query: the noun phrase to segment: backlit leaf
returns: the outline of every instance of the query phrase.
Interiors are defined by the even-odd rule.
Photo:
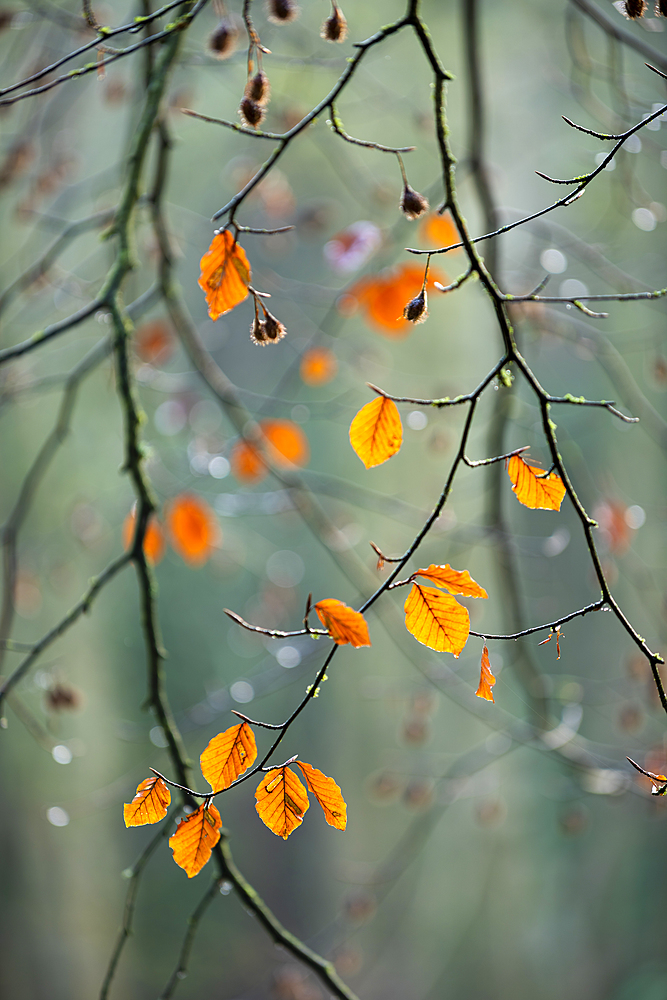
[[[221,543],[221,532],[215,514],[209,505],[201,498],[192,494],[184,493],[174,498],[166,507],[166,520],[172,546],[185,562],[193,566],[199,566],[206,562],[213,551]]]
[[[412,587],[404,606],[406,627],[418,641],[437,651],[449,651],[457,658],[465,646],[469,633],[469,615],[467,609],[458,603],[454,597],[444,594],[439,590],[413,583]]]
[[[159,822],[167,813],[167,809],[171,801],[171,795],[166,783],[156,775],[141,782],[131,803],[124,805],[124,818],[126,827],[139,826]]]
[[[225,789],[253,763],[257,755],[257,749],[253,731],[247,723],[243,722],[226,730],[212,739],[200,757],[202,774],[216,792]]]
[[[325,599],[316,603],[314,607],[321,621],[337,645],[350,644],[357,648],[371,645],[367,624],[362,614],[354,610],[337,599]]]
[[[230,311],[247,297],[251,273],[250,266],[244,250],[235,240],[231,232],[226,230],[216,234],[208,250],[200,261],[201,270],[199,284],[206,294],[209,315],[213,321]]]
[[[166,545],[162,529],[155,516],[151,515],[148,521],[144,536],[143,549],[147,560],[153,564],[157,564],[163,557]],[[136,520],[136,503],[123,522],[122,534],[123,544],[126,549],[130,547],[134,535]]]
[[[468,571],[456,571],[447,564],[443,565],[431,565],[426,569],[419,569],[412,575],[425,578],[439,586],[443,587],[453,594],[458,594],[475,598],[488,598],[487,592],[477,583],[471,577]]]
[[[196,811],[180,821],[176,831],[170,839],[169,844],[173,852],[173,858],[177,865],[184,869],[189,878],[195,876],[209,860],[212,850],[220,839],[221,817],[215,806],[209,804],[207,809],[204,802]]]
[[[229,459],[232,472],[239,482],[252,483],[259,481],[265,476],[268,470],[257,449],[246,440],[240,439],[232,446]]]
[[[550,472],[547,476],[541,468],[528,465],[520,456],[514,455],[506,463],[507,471],[513,485],[513,489],[519,501],[524,505],[532,509],[545,509],[559,511],[566,490],[563,481],[555,472]]]
[[[406,304],[418,295],[422,287],[424,276],[424,269],[421,265],[405,263],[376,275],[366,276],[355,283],[340,298],[338,304],[339,311],[349,315],[359,308],[364,311],[367,322],[378,332],[385,336],[400,338],[405,336],[413,329],[413,325],[404,318],[403,311]],[[444,272],[431,266],[426,285],[426,292],[433,290],[435,280],[445,285],[448,280]]]
[[[280,468],[288,468],[292,465],[303,466],[307,464],[310,458],[310,450],[308,440],[302,429],[292,421],[279,419],[268,419],[259,422],[259,427],[265,439],[263,445],[266,449],[267,459]],[[258,482],[267,474],[268,468],[260,452],[260,447],[246,440],[238,440],[230,452],[230,463],[235,476],[240,482],[251,483]]]
[[[319,386],[330,382],[336,375],[338,368],[336,357],[327,347],[313,347],[306,350],[302,356],[300,367],[300,375],[303,382],[311,386]]]
[[[488,648],[484,645],[481,658],[481,669],[479,686],[476,692],[477,696],[494,703],[494,699],[491,688],[496,684],[496,679],[492,672],[489,659]]]
[[[367,469],[381,464],[399,451],[402,443],[402,425],[398,408],[393,401],[383,396],[378,396],[363,407],[355,416],[350,427],[349,436],[352,447]]]
[[[306,790],[297,775],[286,766],[269,771],[256,790],[256,809],[261,819],[272,832],[286,840],[290,833],[300,825],[309,806]]]
[[[346,826],[346,805],[339,787],[334,780],[309,764],[297,760],[296,763],[303,773],[308,787],[313,793],[324,812],[326,822],[337,829],[344,830]]]
[[[460,242],[460,237],[453,221],[449,213],[441,215],[435,212],[427,216],[423,221],[420,227],[420,235],[425,242],[432,246],[441,248],[447,246]]]

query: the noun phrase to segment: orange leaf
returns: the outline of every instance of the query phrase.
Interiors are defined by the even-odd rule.
[[[300,375],[303,382],[311,386],[319,386],[328,383],[335,377],[338,367],[336,358],[332,351],[323,347],[313,347],[306,350],[302,356],[300,367]]]
[[[313,793],[324,812],[326,821],[330,825],[340,830],[344,830],[346,826],[346,805],[339,787],[335,781],[307,763],[296,760],[296,763],[302,771],[308,787]]]
[[[545,509],[559,511],[566,490],[563,481],[556,473],[552,472],[546,475],[542,469],[528,465],[520,456],[514,455],[506,463],[506,468],[513,485],[513,489],[519,501],[524,505],[532,509]]]
[[[209,315],[213,321],[230,311],[247,297],[251,273],[250,266],[244,250],[235,240],[231,232],[225,230],[215,235],[209,248],[200,261],[201,270],[199,284],[206,294]]]
[[[234,444],[230,452],[230,463],[233,474],[240,482],[250,483],[257,482],[265,476],[268,470],[257,449],[242,438]]]
[[[403,317],[403,311],[406,303],[418,295],[422,287],[425,269],[419,265],[404,263],[374,276],[366,276],[354,284],[339,300],[339,310],[348,315],[359,307],[364,310],[367,322],[383,335],[391,337],[404,337],[413,329],[413,325]],[[445,285],[448,279],[444,273],[436,268],[430,267],[426,291],[432,290],[435,280]]]
[[[221,817],[216,807],[210,804],[207,809],[204,802],[196,811],[180,821],[176,831],[168,842],[172,849],[174,861],[185,871],[189,878],[195,876],[209,860],[212,850],[220,839]]]
[[[427,569],[419,569],[412,575],[424,577],[439,586],[443,587],[453,594],[458,594],[475,598],[488,598],[487,592],[473,580],[467,570],[461,571],[454,570],[447,564],[443,566],[431,564]]]
[[[494,702],[494,699],[491,688],[496,684],[496,678],[492,673],[489,659],[488,648],[484,645],[481,658],[481,669],[480,680],[476,695],[488,701]]]
[[[467,609],[458,603],[455,598],[444,594],[439,590],[414,583],[404,606],[406,627],[419,642],[437,651],[449,651],[457,658],[465,646],[469,633],[469,615]]]
[[[354,610],[337,599],[325,599],[318,602],[314,607],[321,621],[337,645],[350,644],[357,648],[371,645],[369,637],[367,624],[362,614]]]
[[[192,494],[184,493],[174,498],[168,505],[166,511],[166,519],[172,545],[178,554],[190,565],[199,566],[204,564],[221,541],[221,532],[213,510],[203,499]]]
[[[163,320],[157,319],[142,324],[136,330],[134,336],[135,349],[140,359],[149,364],[156,364],[164,362],[169,358],[175,348],[175,338],[171,326]]]
[[[378,396],[370,402],[364,405],[352,421],[349,432],[350,442],[354,450],[367,469],[381,464],[399,451],[402,443],[402,425],[399,412],[395,403],[383,396]]]
[[[460,242],[460,237],[452,219],[449,213],[441,215],[436,212],[426,217],[423,221],[420,227],[420,235],[424,241],[434,246],[443,247],[451,245]]]
[[[163,558],[165,547],[165,541],[162,529],[155,516],[151,515],[148,521],[143,542],[143,550],[147,560],[153,564],[157,564]],[[122,534],[123,544],[125,549],[129,548],[134,535],[136,520],[136,503],[123,522]]]
[[[280,468],[287,468],[291,465],[302,466],[306,465],[310,458],[310,450],[307,437],[298,425],[289,420],[275,419],[267,419],[259,422],[259,427],[264,437],[267,459]],[[234,474],[239,481],[249,483],[257,482],[267,474],[267,466],[262,457],[259,447],[245,440],[238,440],[230,452],[230,463]]]
[[[171,801],[171,794],[165,783],[156,775],[141,782],[131,803],[124,805],[124,818],[126,827],[139,826],[159,822],[167,813],[167,809]]]
[[[209,783],[214,791],[223,791],[253,763],[257,755],[257,749],[253,731],[247,723],[243,722],[226,730],[212,739],[200,757],[200,763],[203,776]]]
[[[286,766],[270,771],[261,782],[255,793],[257,812],[264,823],[272,832],[286,840],[290,833],[300,825],[309,806],[306,789],[295,773]]]

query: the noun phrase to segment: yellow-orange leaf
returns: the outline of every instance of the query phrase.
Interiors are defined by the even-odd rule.
[[[494,699],[491,688],[496,684],[496,678],[492,673],[489,659],[488,648],[484,645],[481,658],[481,670],[479,686],[476,692],[477,696],[494,703]]]
[[[365,405],[355,416],[350,427],[349,436],[352,447],[367,469],[381,464],[398,452],[402,443],[402,425],[399,412],[395,403],[383,396],[379,396]]]
[[[269,771],[255,792],[257,812],[264,823],[272,832],[286,840],[290,833],[300,825],[309,806],[306,789],[295,773],[286,766]]]
[[[265,440],[267,459],[278,467],[285,468],[291,465],[303,466],[308,463],[310,456],[308,439],[302,429],[292,421],[279,419],[267,419],[258,423]],[[234,474],[239,481],[249,483],[257,482],[265,476],[268,470],[260,452],[260,448],[245,440],[239,440],[233,447],[230,454],[230,463]]]
[[[311,386],[318,386],[326,384],[334,378],[338,370],[338,366],[336,358],[332,351],[324,347],[313,347],[306,350],[302,357],[300,367],[300,376],[304,383]]]
[[[163,558],[165,547],[165,541],[163,531],[155,516],[151,515],[148,521],[144,536],[143,549],[147,560],[153,564],[157,564]],[[136,503],[125,519],[122,530],[123,544],[126,549],[130,547],[134,535],[136,520]]]
[[[253,763],[257,755],[257,749],[253,731],[247,723],[243,722],[226,730],[212,739],[200,757],[200,763],[203,776],[215,791],[220,791],[226,788]]]
[[[350,644],[357,648],[371,645],[367,624],[362,614],[354,610],[337,599],[325,599],[318,602],[314,606],[319,618],[337,645]]]
[[[221,817],[215,806],[202,804],[195,812],[180,821],[176,831],[169,841],[175,863],[184,869],[189,878],[195,876],[209,860],[213,848],[220,839]]]
[[[235,240],[231,232],[225,230],[216,234],[208,250],[200,261],[201,270],[199,284],[206,294],[209,315],[213,321],[230,311],[247,297],[251,273],[250,266],[244,250]]]
[[[171,801],[171,794],[165,783],[156,775],[141,782],[131,803],[124,805],[124,818],[126,827],[139,826],[159,822],[166,815],[168,807]]]
[[[168,505],[166,511],[166,519],[172,545],[178,554],[188,563],[193,566],[199,566],[206,562],[215,548],[221,543],[221,532],[213,510],[204,500],[197,496],[185,493],[175,497]]]
[[[425,217],[420,228],[420,235],[425,241],[431,245],[439,247],[443,247],[460,242],[460,237],[453,221],[449,213],[441,215],[436,212]]]
[[[412,331],[413,325],[404,318],[404,308],[407,302],[419,294],[424,280],[424,266],[407,262],[383,271],[378,275],[365,276],[358,281],[343,294],[338,302],[339,311],[349,315],[359,308],[363,309],[367,320],[378,332],[387,337],[403,338]],[[435,280],[445,285],[448,280],[444,272],[431,266],[425,290],[432,292]]]
[[[342,796],[341,790],[334,780],[309,764],[301,761],[296,761],[304,776],[308,787],[315,796],[323,811],[328,824],[340,830],[344,830],[346,826],[346,804]]]
[[[414,583],[404,606],[406,627],[418,641],[437,651],[449,651],[457,658],[465,646],[469,633],[469,615],[467,609],[458,603],[454,597],[444,594],[439,590]]]
[[[427,569],[419,569],[412,575],[424,577],[439,586],[443,587],[453,594],[458,594],[475,598],[488,598],[487,592],[477,583],[471,577],[468,571],[456,571],[447,564],[443,566],[431,564]]]
[[[559,511],[566,490],[563,481],[555,472],[550,472],[547,476],[541,468],[528,465],[520,456],[516,455],[510,458],[506,464],[507,471],[513,485],[513,489],[519,501],[524,505],[532,509],[545,509]]]

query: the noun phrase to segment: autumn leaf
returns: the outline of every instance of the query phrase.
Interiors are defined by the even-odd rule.
[[[172,849],[174,861],[185,871],[189,878],[195,876],[209,860],[212,850],[220,839],[221,817],[215,806],[203,803],[196,811],[180,821],[176,831],[168,842]]]
[[[302,356],[300,366],[300,375],[303,382],[311,386],[318,386],[326,384],[334,378],[338,370],[338,366],[336,358],[332,351],[324,347],[313,347],[306,350]]]
[[[155,516],[151,515],[148,521],[144,536],[143,549],[147,561],[156,565],[163,557],[166,545],[162,529]],[[134,536],[136,520],[136,503],[123,522],[122,535],[124,549],[129,549]]]
[[[420,237],[428,244],[439,248],[455,244],[460,242],[460,237],[453,221],[449,213],[441,215],[436,211],[427,216],[423,221],[420,227]]]
[[[357,648],[371,645],[367,624],[362,614],[354,610],[337,599],[323,599],[314,605],[315,611],[336,644],[350,644]]]
[[[494,699],[491,688],[496,684],[496,679],[492,672],[489,659],[488,648],[484,645],[481,658],[481,669],[480,680],[476,695],[488,701],[494,702]]]
[[[234,726],[213,738],[201,755],[200,760],[202,774],[216,792],[224,790],[253,763],[257,755],[257,749],[254,734],[250,726],[244,721],[242,724]]]
[[[421,290],[424,278],[424,267],[415,264],[405,263],[375,275],[366,276],[355,283],[340,297],[338,304],[339,311],[347,315],[359,308],[363,310],[367,322],[378,332],[387,337],[400,338],[405,336],[413,329],[413,325],[404,318],[403,311],[407,302],[416,297]],[[435,280],[446,285],[448,279],[444,273],[431,266],[426,286],[426,292],[433,290]]]
[[[201,566],[208,560],[212,552],[221,543],[221,532],[215,514],[209,505],[201,498],[193,494],[185,493],[174,498],[166,507],[166,517],[171,543],[176,552],[191,566]]]
[[[379,395],[363,407],[355,416],[350,427],[349,436],[352,447],[367,469],[380,465],[399,451],[402,443],[402,425],[398,408],[393,401],[383,396]]]
[[[553,471],[547,475],[541,468],[528,465],[519,455],[513,455],[506,463],[506,468],[513,485],[513,489],[519,501],[524,505],[532,509],[545,509],[559,511],[566,489],[562,479]]]
[[[259,422],[259,428],[264,437],[264,445],[267,450],[267,459],[279,468],[288,468],[293,465],[301,467],[307,464],[310,458],[310,450],[308,440],[302,429],[292,421],[280,419],[267,419]],[[261,480],[267,473],[268,469],[258,447],[246,440],[239,440],[233,447],[230,454],[230,465],[235,476],[240,482],[251,483]]]
[[[308,787],[315,796],[324,813],[326,822],[337,829],[344,830],[346,826],[346,805],[339,787],[334,780],[309,764],[297,760],[296,763],[303,773]]]
[[[165,783],[156,775],[141,782],[131,803],[124,805],[124,818],[126,827],[139,826],[159,822],[167,813],[167,809],[171,801],[171,794]]]
[[[235,240],[231,232],[226,230],[216,233],[208,250],[200,260],[201,272],[198,285],[205,291],[209,314],[213,321],[230,311],[247,297],[251,273],[250,265],[244,250]]]
[[[465,646],[469,633],[469,615],[467,609],[458,603],[455,598],[444,594],[439,590],[414,583],[404,605],[406,627],[419,642],[437,651],[449,651],[457,658]]]
[[[270,830],[285,840],[301,823],[309,805],[306,789],[296,775],[288,766],[270,770],[255,792],[257,813]]]
[[[476,598],[488,598],[487,592],[477,583],[471,577],[468,571],[456,571],[447,564],[443,565],[431,565],[426,569],[419,569],[412,574],[413,577],[420,576],[446,589],[451,593]]]

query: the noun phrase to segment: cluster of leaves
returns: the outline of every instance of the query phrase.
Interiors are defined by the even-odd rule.
[[[165,505],[165,528],[154,514],[149,518],[143,540],[143,550],[148,560],[154,565],[163,558],[166,547],[167,537],[176,552],[185,562],[194,567],[203,565],[222,541],[222,534],[213,509],[200,497],[191,493],[184,493],[175,497]],[[125,519],[123,526],[123,541],[126,548],[130,547],[136,531],[136,504]]]

